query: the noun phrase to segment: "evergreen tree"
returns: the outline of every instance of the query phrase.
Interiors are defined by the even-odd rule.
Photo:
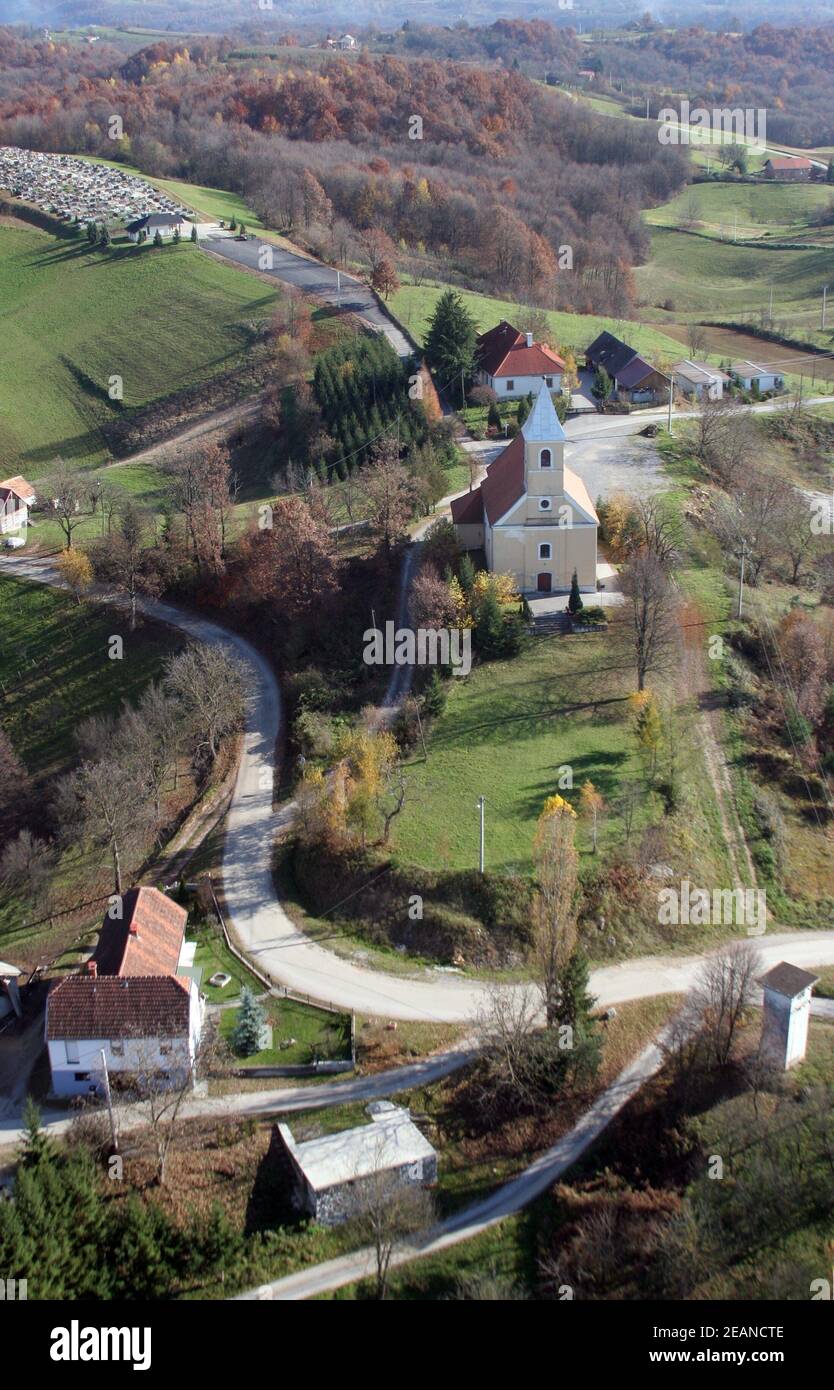
[[[86,229],[87,240],[92,246],[98,241],[98,234],[97,227],[94,221],[88,221]]]
[[[241,994],[241,1002],[236,1023],[231,1038],[233,1050],[240,1056],[251,1056],[260,1050],[262,1033],[266,1020],[265,1009],[245,985]]]
[[[591,394],[598,403],[600,407],[608,400],[612,393],[613,389],[613,382],[606,370],[602,367],[598,367],[594,376],[591,388]]]
[[[101,246],[108,247],[111,243],[111,236],[108,227],[104,224],[102,224],[99,234],[98,241]]]
[[[175,245],[180,243],[181,237],[179,226],[175,226],[172,239]]]
[[[161,247],[163,244],[161,233],[159,229],[157,229],[154,236],[153,241],[153,245],[156,247]]]
[[[471,593],[474,584],[476,573],[474,562],[469,554],[465,553],[461,559],[459,571],[459,582],[464,593],[468,598]]]
[[[51,1144],[41,1125],[41,1111],[31,1096],[27,1095],[23,1109],[23,1117],[25,1136],[22,1144],[21,1161],[22,1165],[28,1168],[37,1166],[41,1161],[51,1156]]]
[[[533,404],[532,392],[519,400],[517,410],[517,420],[519,427],[523,426],[531,411]]]
[[[437,380],[438,388],[447,389],[456,401],[460,392],[462,378],[464,391],[473,375],[475,364],[477,330],[475,322],[460,297],[454,290],[448,289],[439,298],[431,318],[425,342],[426,359]]]
[[[572,615],[576,615],[582,610],[584,606],[579,589],[577,571],[575,569],[572,576],[570,594],[568,602],[568,610]]]
[[[192,225],[190,236],[191,243],[198,243],[198,236],[197,229],[196,225]]]
[[[423,700],[425,713],[432,718],[438,718],[444,711],[447,697],[443,682],[436,667],[432,672],[424,694]]]
[[[502,425],[501,417],[497,402],[493,401],[489,406],[487,420],[488,427],[500,432]]]

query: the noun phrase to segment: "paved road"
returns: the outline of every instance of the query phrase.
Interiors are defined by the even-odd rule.
[[[399,356],[410,357],[414,350],[401,330],[384,311],[369,288],[353,277],[341,271],[341,293],[339,289],[339,272],[315,260],[279,247],[272,243],[251,238],[244,242],[227,237],[207,237],[199,243],[201,247],[238,264],[271,276],[308,294],[362,318],[376,331],[385,334]],[[261,248],[267,248],[271,254],[271,264],[263,265]]]
[[[274,753],[281,719],[281,699],[275,676],[265,659],[243,638],[207,620],[166,603],[147,599],[140,602],[143,613],[180,628],[199,641],[223,645],[247,665],[247,704],[243,751],[228,818],[222,865],[224,896],[230,923],[247,954],[274,982],[347,1010],[390,1018],[454,1022],[473,1020],[484,1000],[485,984],[429,968],[420,976],[386,974],[358,965],[315,944],[296,927],[276,897],[271,870],[274,834],[292,813],[288,808],[275,814],[272,804]],[[593,972],[590,986],[602,1005],[689,988],[697,972],[699,957],[661,958],[625,962]],[[787,955],[798,966],[834,964],[834,932],[802,932],[767,936],[761,948],[768,967]],[[60,583],[48,558],[1,556],[0,571],[51,584]]]

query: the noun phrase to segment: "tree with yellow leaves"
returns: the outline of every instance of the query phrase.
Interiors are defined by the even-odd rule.
[[[563,992],[563,976],[576,946],[576,897],[578,877],[578,856],[574,842],[577,814],[563,797],[555,795],[547,799],[538,821],[533,850],[535,877],[532,962],[543,1001],[547,1026],[552,1027],[559,1023]]]
[[[62,552],[57,561],[57,567],[62,579],[67,586],[75,595],[77,603],[81,603],[83,596],[89,589],[93,581],[93,569],[90,559],[85,552],[72,548]]]
[[[659,749],[662,737],[662,723],[660,711],[656,697],[651,691],[643,690],[632,694],[629,702],[632,710],[635,735],[648,765],[651,777],[655,774]]]
[[[580,788],[580,801],[583,813],[592,821],[592,852],[597,853],[598,822],[606,804],[604,799],[591,780],[587,779]]]

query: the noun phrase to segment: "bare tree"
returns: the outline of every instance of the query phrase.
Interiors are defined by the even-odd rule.
[[[395,440],[386,437],[373,448],[371,462],[362,475],[362,489],[371,530],[386,557],[405,533],[414,509],[414,484],[400,460]]]
[[[55,805],[62,839],[68,843],[77,843],[79,839],[87,839],[109,852],[112,862],[114,892],[121,894],[123,885],[122,858],[126,849],[137,841],[149,827],[149,806],[141,771],[134,763],[115,756],[105,756],[95,761],[86,761],[59,782],[56,794]]]
[[[404,1182],[398,1173],[384,1167],[383,1136],[380,1136],[374,1170],[355,1187],[349,1208],[349,1220],[362,1245],[368,1244],[373,1252],[376,1299],[383,1300],[387,1297],[391,1262],[395,1252],[431,1226],[434,1218],[434,1203],[430,1192],[421,1186],[410,1182]]]
[[[677,603],[664,566],[652,551],[644,550],[631,557],[621,574],[621,587],[629,602],[638,690],[643,691],[648,674],[663,669],[668,662],[676,646],[677,632],[675,618]]]
[[[161,1186],[165,1184],[169,1159],[181,1135],[184,1103],[193,1092],[195,1080],[209,1068],[216,1053],[216,1036],[205,1033],[192,1058],[189,1054],[186,1038],[171,1040],[170,1066],[159,1056],[159,1043],[157,1038],[127,1038],[126,1042],[136,1060],[135,1069],[125,1076],[119,1088],[127,1100],[134,1104],[151,1133],[156,1157],[156,1181]]]
[[[86,498],[85,488],[77,473],[68,466],[64,460],[59,458],[56,461],[52,472],[39,488],[41,495],[50,501],[64,536],[66,549],[72,548],[72,536],[77,527],[85,520],[84,505]]]
[[[533,938],[532,961],[536,982],[541,993],[548,1027],[556,1026],[560,1021],[563,990],[563,976],[576,944],[576,898],[578,879],[578,856],[574,843],[576,815],[566,803],[562,808],[551,814],[544,812],[539,821],[534,844],[535,888],[533,904]]]
[[[818,546],[818,539],[811,527],[811,509],[808,497],[795,488],[789,486],[777,508],[776,523],[777,537],[781,548],[791,567],[791,584],[798,584],[802,565]]]
[[[222,737],[241,726],[244,709],[244,668],[238,660],[218,646],[192,644],[183,652],[167,660],[165,664],[165,687],[180,699],[187,719],[193,727],[198,749],[207,749],[211,762],[216,758]]]
[[[763,968],[762,957],[750,940],[734,942],[722,947],[707,959],[687,999],[684,1011],[684,1028],[688,1019],[693,1032],[697,1032],[704,1041],[710,1066],[723,1066],[729,1061],[744,1013],[752,1005],[756,991],[756,981]]]
[[[633,504],[635,523],[635,541],[655,556],[665,569],[670,570],[679,558],[683,539],[682,526],[677,512],[665,497],[656,495],[635,498]]]
[[[476,1019],[476,1032],[482,1053],[487,1056],[504,1081],[520,1096],[527,1098],[529,1068],[527,1064],[530,1041],[537,1027],[540,1014],[540,993],[532,984],[509,989],[504,985],[488,985]]]

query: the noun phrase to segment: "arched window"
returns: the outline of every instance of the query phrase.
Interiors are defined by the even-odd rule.
[[[544,468],[550,468],[552,465],[552,457],[550,449],[545,448],[540,451],[539,467]]]
[[[541,543],[539,546],[539,556],[540,560],[549,560],[551,557],[551,547],[549,543]]]

